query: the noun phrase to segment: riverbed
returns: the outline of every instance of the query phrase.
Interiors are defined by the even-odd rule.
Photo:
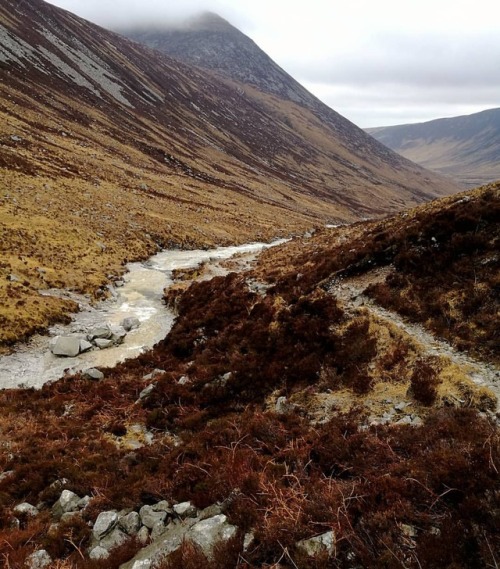
[[[173,324],[175,317],[172,311],[163,302],[164,290],[173,284],[172,273],[175,269],[195,268],[204,262],[207,268],[204,274],[220,274],[225,272],[219,263],[236,255],[248,262],[265,248],[279,244],[282,240],[268,244],[253,243],[240,246],[222,247],[210,250],[165,250],[140,263],[129,263],[123,279],[123,287],[110,289],[112,297],[93,306],[87,297],[59,291],[46,291],[45,294],[66,295],[79,303],[80,311],[74,314],[72,322],[67,325],[57,325],[50,328],[48,335],[35,335],[28,343],[18,345],[13,353],[0,358],[0,389],[27,387],[40,388],[43,384],[60,379],[65,375],[95,367],[103,368],[112,367],[124,360],[135,357],[152,347],[167,335]],[[102,350],[96,349],[73,358],[54,356],[49,349],[49,342],[52,336],[84,334],[93,327],[107,324],[115,328],[127,317],[137,317],[141,323],[140,327],[128,333],[123,344]]]

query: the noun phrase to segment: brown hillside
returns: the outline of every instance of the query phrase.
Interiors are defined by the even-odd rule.
[[[65,287],[94,294],[115,275],[120,273],[126,260],[143,258],[159,247],[203,245],[268,239],[337,220],[350,220],[396,210],[454,188],[388,152],[388,161],[363,149],[356,155],[338,138],[331,126],[300,105],[185,65],[38,0],[5,0],[0,7],[0,156],[1,178],[0,211],[2,238],[0,248],[0,344],[15,341],[63,316],[70,307],[58,300],[38,296],[38,288]]]
[[[57,566],[69,569],[129,569],[142,545],[130,537],[104,561],[89,559],[92,527],[101,511],[140,511],[143,505],[190,500],[196,508],[219,508],[239,532],[209,558],[187,544],[157,567],[261,568],[387,568],[489,567],[499,558],[499,443],[495,394],[473,382],[467,365],[456,365],[448,356],[430,356],[429,347],[368,307],[338,293],[337,285],[387,266],[401,276],[416,277],[412,291],[422,311],[429,307],[419,285],[442,286],[461,277],[463,285],[474,284],[479,292],[498,285],[492,250],[498,251],[498,185],[426,205],[390,219],[322,230],[265,253],[253,272],[230,274],[194,284],[175,300],[179,315],[170,334],[151,351],[108,371],[102,381],[91,381],[77,374],[39,389],[0,392],[0,473],[0,556],[14,569],[21,569],[33,550],[44,548]],[[91,497],[88,506],[54,525],[52,507],[64,488]],[[332,545],[307,556],[299,541],[330,532]],[[140,448],[129,446],[138,425],[151,435],[151,443]],[[24,502],[40,505],[37,516],[19,515],[14,509]],[[407,262],[425,253],[421,276]],[[449,289],[435,303],[445,307]],[[244,548],[244,537],[252,533],[251,547]],[[492,303],[489,294],[484,294],[486,308]],[[477,271],[464,271],[466,261]],[[484,358],[492,351],[477,349]],[[483,318],[490,332],[492,319]],[[148,396],[139,396],[150,385]]]

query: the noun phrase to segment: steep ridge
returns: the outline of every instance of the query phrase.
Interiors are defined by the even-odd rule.
[[[366,129],[371,135],[384,144],[407,158],[420,164],[425,167],[450,177],[469,188],[500,179],[500,109],[496,108],[469,115],[435,120],[423,123]]]
[[[433,179],[428,173],[391,152],[349,121],[324,104],[281,68],[247,36],[218,15],[207,12],[172,27],[165,26],[120,30],[123,34],[165,54],[204,69],[209,70],[238,84],[240,89],[254,97],[260,98],[262,93],[273,96],[267,103],[273,105],[271,112],[282,114],[285,109],[289,109],[288,121],[292,121],[293,130],[312,142],[317,152],[331,162],[334,178],[325,176],[322,183],[336,194],[341,194],[353,208],[371,215],[369,208],[375,213],[385,209],[384,203],[391,202],[396,208],[398,201],[407,205],[415,204],[429,192],[435,196],[450,193],[450,181]]]
[[[370,151],[375,142],[363,135],[356,155],[330,125],[303,105],[221,77],[165,56],[39,0],[5,0],[0,7],[0,165],[2,169],[0,271],[0,343],[12,342],[45,327],[76,307],[67,301],[39,296],[38,289],[67,287],[74,291],[100,294],[128,260],[143,258],[162,246],[200,246],[269,239],[317,225],[393,211],[455,188],[384,149],[387,159]],[[350,146],[357,145],[361,131],[356,130]]]

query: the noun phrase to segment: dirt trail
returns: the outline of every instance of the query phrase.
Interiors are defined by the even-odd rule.
[[[428,355],[435,356],[443,356],[448,358],[454,363],[460,366],[476,385],[489,388],[497,397],[497,411],[500,411],[500,369],[491,363],[478,360],[463,352],[457,350],[445,340],[436,338],[420,324],[409,322],[397,313],[385,309],[362,293],[368,285],[383,281],[392,267],[384,267],[358,277],[350,278],[330,284],[329,291],[345,304],[348,311],[355,311],[363,307],[382,319],[388,320],[417,341],[427,350]]]

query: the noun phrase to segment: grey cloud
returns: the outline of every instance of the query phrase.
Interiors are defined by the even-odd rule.
[[[397,35],[387,35],[376,38],[368,44],[364,52],[359,52],[354,55],[313,61],[302,60],[298,62],[289,61],[284,63],[288,69],[292,69],[305,81],[341,84],[375,85],[396,83],[410,85],[453,86],[458,87],[462,86],[475,87],[488,86],[493,84],[500,85],[500,38],[496,36],[439,36],[421,35],[412,37]]]

